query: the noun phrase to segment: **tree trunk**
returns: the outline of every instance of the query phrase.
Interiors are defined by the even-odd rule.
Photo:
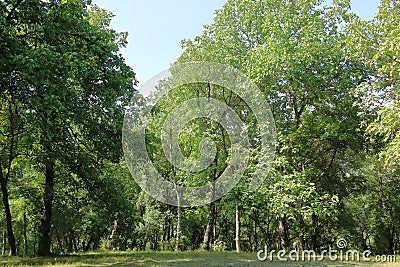
[[[6,231],[4,231],[2,237],[2,256],[4,256],[6,249],[6,240],[7,236]]]
[[[177,208],[177,217],[176,234],[176,238],[175,251],[179,251],[179,244],[181,233],[181,208],[179,205]]]
[[[255,250],[256,251],[259,247],[258,240],[258,236],[257,227],[259,224],[258,219],[258,215],[256,211],[255,210],[253,211],[254,217],[254,221],[253,219],[254,225],[254,245],[253,250]]]
[[[62,241],[60,237],[58,235],[56,238],[58,249],[60,253],[64,253],[64,251]]]
[[[116,220],[115,218],[113,228],[110,236],[108,240],[106,245],[106,249],[110,250],[111,249],[112,249],[114,239],[117,232],[118,224],[117,218]]]
[[[181,193],[180,193],[178,188],[175,183],[175,188],[177,199],[178,204],[177,211],[177,217],[176,234],[176,238],[175,251],[179,251],[179,244],[181,233],[181,220],[182,222],[181,213]]]
[[[14,232],[13,234],[12,217],[9,202],[8,190],[7,187],[8,177],[3,176],[2,168],[0,165],[0,181],[2,193],[2,200],[3,202],[6,219],[7,234],[9,247],[10,247],[10,253],[12,256],[16,256],[16,246]]]
[[[73,245],[74,252],[78,252],[78,248],[76,238],[73,232],[71,230],[71,234],[70,236],[72,240],[71,241]]]
[[[236,252],[240,252],[240,225],[239,208],[237,204],[235,207],[235,221],[236,229],[235,234]]]
[[[223,239],[226,244],[230,244],[229,245],[230,248],[234,246],[231,243],[231,239],[230,241],[229,235],[230,225],[228,220],[226,216],[226,213],[223,219],[223,224],[222,224],[224,227],[224,239]]]
[[[207,250],[211,249],[210,248],[210,241],[211,231],[214,230],[215,216],[215,207],[214,203],[211,203],[210,205],[209,212],[209,216],[207,225],[205,231],[203,239],[203,248]]]
[[[213,228],[213,233],[211,241],[211,244],[214,244],[216,240],[217,231],[216,227],[217,213],[217,207],[213,208],[215,209],[214,219]]]
[[[64,235],[64,241],[66,248],[67,252],[70,253],[72,252],[72,246],[68,238],[68,236]]]
[[[299,239],[298,250],[302,251],[306,248],[305,239],[305,234],[307,231],[306,225],[304,221],[303,215],[299,214],[297,217],[297,219],[299,222],[300,230]]]
[[[215,202],[211,202],[209,206],[209,216],[203,239],[203,243],[202,245],[204,249],[209,250],[210,248],[210,239],[211,231],[213,231],[213,238],[212,242],[214,242],[215,230],[216,210]],[[214,167],[214,180],[210,183],[212,183],[212,192],[211,197],[212,197],[211,201],[213,201],[215,197],[215,179],[217,179],[216,167],[215,169]],[[215,160],[217,166],[217,156]]]
[[[159,237],[159,232],[157,231],[155,231],[154,236],[154,241],[152,246],[152,250],[156,250],[158,249]]]
[[[278,228],[280,240],[281,249],[285,249],[287,248],[289,244],[286,226],[286,218],[285,216],[278,219]]]
[[[172,218],[169,221],[169,227],[168,238],[168,242],[170,242],[174,235],[174,222]]]
[[[163,226],[162,233],[162,245],[161,249],[164,250],[165,250],[165,244],[167,236],[167,228],[168,230],[166,223],[167,225],[167,220],[168,219],[164,218],[164,222],[162,228]]]
[[[33,253],[36,254],[37,254],[36,246],[37,244],[37,235],[35,232],[34,236],[33,249]]]
[[[44,204],[43,215],[42,213],[41,224],[39,229],[39,233],[38,256],[46,256],[50,255],[51,243],[51,238],[50,234],[52,217],[52,208],[54,196],[54,183],[55,169],[54,171],[55,164],[53,160],[49,160],[46,164],[45,175],[45,184],[43,200]]]
[[[24,255],[27,255],[28,253],[28,248],[27,231],[27,215],[25,211],[23,214],[23,241],[24,251]]]
[[[173,166],[172,171],[172,176],[175,180],[175,182],[174,187],[177,199],[177,219],[176,234],[176,238],[175,251],[179,251],[179,244],[181,232],[181,196],[177,185],[176,174],[176,164],[175,159],[173,154],[172,141],[172,129],[170,129],[169,132],[170,145],[169,147],[170,151],[169,158],[172,165]]]
[[[148,238],[148,233],[147,230],[142,244],[141,250],[143,251],[147,250],[146,249]]]
[[[312,216],[312,224],[313,232],[311,238],[312,244],[312,248],[314,251],[319,252],[319,248],[318,241],[319,233],[318,218],[314,213]]]

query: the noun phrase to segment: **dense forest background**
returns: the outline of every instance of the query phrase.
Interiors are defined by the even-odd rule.
[[[382,0],[378,13],[372,21],[364,21],[350,11],[350,0],[335,0],[332,6],[323,7],[320,0],[228,0],[222,9],[216,11],[213,23],[204,27],[203,34],[191,40],[182,40],[183,52],[175,64],[191,61],[214,61],[239,69],[255,82],[266,98],[274,116],[277,134],[276,155],[265,182],[255,193],[247,191],[248,179],[262,158],[259,154],[259,142],[251,142],[252,153],[245,176],[228,195],[206,206],[189,208],[170,206],[156,201],[142,191],[130,174],[122,153],[122,128],[125,109],[131,100],[139,107],[145,102],[134,88],[137,83],[134,71],[125,62],[118,49],[126,45],[126,33],[119,33],[110,28],[111,14],[87,1],[77,0],[48,1],[1,0],[0,5],[0,147],[0,177],[2,196],[0,219],[2,254],[37,255],[59,254],[100,249],[131,250],[191,250],[202,249],[256,251],[267,245],[273,249],[288,248],[320,250],[334,245],[339,238],[346,239],[350,248],[369,249],[378,254],[392,254],[400,250],[400,48],[400,0]],[[198,157],[198,145],[203,138],[210,137],[219,151],[209,168],[196,174],[188,174],[173,167],[163,155],[159,127],[174,105],[187,99],[199,97],[215,98],[231,106],[250,127],[248,133],[258,136],[254,118],[248,115],[248,107],[236,94],[213,84],[190,84],[174,90],[153,108],[153,117],[146,132],[148,151],[153,162],[163,177],[187,186],[213,182],[225,168],[232,154],[229,139],[219,123],[200,118],[191,122],[180,135],[180,145],[187,157]]]

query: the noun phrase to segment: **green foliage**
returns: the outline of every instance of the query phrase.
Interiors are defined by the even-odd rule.
[[[100,249],[103,245],[111,249],[160,250],[213,248],[217,250],[235,250],[235,235],[239,234],[242,250],[257,251],[266,244],[271,248],[322,249],[333,246],[338,238],[345,237],[350,246],[385,254],[398,252],[400,245],[399,165],[400,161],[400,107],[399,0],[383,0],[375,19],[365,22],[350,11],[350,0],[335,0],[331,6],[323,6],[323,1],[228,0],[222,9],[216,11],[213,23],[204,27],[203,33],[192,40],[182,40],[183,53],[174,64],[196,61],[211,61],[229,65],[243,72],[255,82],[270,105],[275,119],[277,134],[276,156],[264,183],[256,192],[249,192],[248,188],[257,164],[263,163],[265,155],[260,155],[260,131],[255,116],[243,99],[226,88],[213,84],[201,83],[186,84],[172,90],[153,106],[141,106],[134,110],[152,109],[146,131],[146,147],[153,164],[164,179],[188,187],[209,184],[218,178],[232,161],[235,150],[226,131],[220,123],[204,118],[197,118],[187,123],[178,137],[179,147],[185,157],[194,160],[201,158],[201,142],[206,138],[214,142],[217,153],[210,166],[199,172],[187,172],[172,165],[162,146],[162,135],[168,131],[165,121],[176,106],[189,99],[214,98],[231,107],[245,124],[250,142],[249,164],[240,182],[223,198],[206,207],[178,208],[158,203],[145,194],[133,180],[122,158],[121,132],[124,112],[132,96],[139,106],[143,101],[132,86],[136,84],[135,75],[119,53],[119,49],[127,45],[127,33],[119,33],[109,27],[113,14],[86,1],[77,0],[49,1],[0,1],[0,171],[4,200],[1,206],[6,212],[0,216],[0,220],[9,222],[0,226],[0,232],[11,231],[6,226],[13,226],[18,254],[36,254],[47,225],[52,252],[59,254]],[[156,94],[164,93],[169,81],[160,84]],[[7,214],[7,204],[11,206],[11,214]],[[29,246],[24,252],[24,240]]]

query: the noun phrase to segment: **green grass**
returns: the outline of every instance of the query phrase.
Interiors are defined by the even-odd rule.
[[[79,254],[69,256],[45,257],[47,258],[35,257],[30,258],[26,257],[0,257],[0,266],[18,267],[27,266],[56,266],[60,267],[75,266],[91,266],[95,267],[112,266],[188,266],[186,267],[197,266],[214,267],[219,266],[223,267],[227,266],[231,267],[262,266],[286,266],[290,267],[313,266],[361,266],[400,267],[400,263],[356,263],[334,262],[326,260],[322,262],[289,262],[268,261],[262,262],[257,259],[256,253],[215,252],[191,251],[189,252],[103,252]]]

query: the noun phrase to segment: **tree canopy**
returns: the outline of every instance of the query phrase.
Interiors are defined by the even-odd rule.
[[[400,161],[400,58],[398,44],[400,40],[400,3],[396,0],[382,0],[375,19],[364,21],[350,10],[350,0],[337,0],[327,7],[322,0],[229,0],[216,12],[212,24],[204,26],[203,33],[190,40],[182,40],[182,53],[171,68],[192,62],[211,62],[225,65],[246,75],[260,90],[260,97],[268,103],[263,109],[270,109],[274,122],[275,155],[271,163],[261,145],[265,128],[261,128],[256,114],[242,94],[210,81],[186,83],[167,91],[168,86],[179,73],[172,72],[170,78],[160,83],[153,97],[161,97],[156,103],[147,102],[135,89],[137,83],[133,69],[127,65],[119,50],[127,44],[127,33],[118,33],[110,27],[113,14],[87,1],[2,0],[0,4],[0,108],[0,177],[2,196],[0,230],[3,234],[3,255],[8,249],[11,255],[46,255],[95,250],[100,248],[126,250],[220,250],[257,251],[266,245],[273,249],[323,250],[344,237],[351,248],[369,249],[378,254],[393,254],[399,251],[400,237],[399,165]],[[193,187],[209,184],[212,200],[218,192],[216,181],[230,165],[240,165],[237,153],[241,148],[249,154],[241,179],[227,194],[207,205],[194,207],[173,206],[157,201],[141,190],[134,178],[142,178],[145,172],[136,172],[124,161],[122,133],[125,113],[135,123],[142,118],[146,110],[145,150],[160,177],[179,186]],[[188,119],[183,126],[170,117],[179,105],[190,100],[193,105],[180,119]],[[226,120],[242,120],[240,135],[245,142],[236,144]],[[265,165],[265,180],[257,190],[251,191],[252,178],[260,165]],[[209,108],[213,102],[224,106],[213,111],[216,117],[196,116],[196,110]],[[196,171],[185,169],[186,159],[197,163]],[[207,148],[215,155],[201,161]],[[186,199],[177,193],[177,202]],[[132,140],[131,151],[138,149]],[[171,136],[177,128],[181,131],[175,136]],[[167,188],[157,188],[162,195]],[[174,150],[180,150],[179,160]]]

